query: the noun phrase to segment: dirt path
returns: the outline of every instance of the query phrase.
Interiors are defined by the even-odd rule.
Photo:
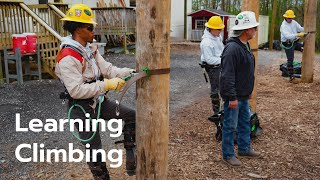
[[[178,116],[171,120],[170,139],[170,158],[169,175],[170,179],[252,179],[256,176],[261,178],[274,179],[318,179],[320,176],[320,160],[319,156],[320,150],[320,112],[319,100],[320,80],[319,73],[320,65],[318,61],[315,68],[315,78],[313,84],[294,84],[290,83],[279,75],[278,65],[274,65],[270,67],[259,67],[264,69],[258,73],[258,84],[257,111],[264,131],[262,135],[253,141],[253,147],[264,154],[261,159],[242,159],[243,167],[235,168],[226,165],[221,159],[221,143],[215,141],[214,134],[216,129],[215,125],[206,120],[207,116],[207,112],[210,112],[210,103],[207,97],[201,97],[189,106],[180,110]]]
[[[215,126],[206,119],[211,114],[208,84],[204,83],[202,71],[198,66],[199,56],[199,44],[189,44],[187,45],[173,45],[171,51],[170,110],[170,121],[169,166],[168,177],[173,180],[188,179],[254,179],[250,173],[271,179],[316,179],[320,177],[320,122],[320,105],[319,101],[320,91],[320,57],[316,56],[314,76],[314,84],[293,84],[280,76],[279,65],[285,61],[284,52],[272,51],[259,51],[257,111],[264,131],[262,135],[253,141],[254,148],[263,153],[263,157],[259,159],[241,159],[245,165],[237,169],[227,166],[221,161],[221,144],[214,140]],[[46,144],[47,148],[64,148],[71,142],[75,143],[76,147],[82,148],[67,131],[62,133],[15,133],[15,113],[20,112],[24,128],[32,118],[64,118],[66,114],[66,108],[57,97],[59,92],[64,89],[58,80],[45,80],[43,81],[26,81],[23,86],[9,85],[0,85],[0,125],[2,129],[2,135],[0,139],[0,179],[93,179],[85,162],[75,163],[21,163],[15,158],[14,151],[18,144],[37,142]],[[128,66],[135,67],[134,55],[109,55],[110,61],[120,67]],[[121,180],[126,179],[130,180],[136,177],[129,177],[125,174],[124,165],[114,170],[109,168],[112,179]],[[135,107],[135,87],[131,87],[123,102],[130,107]],[[113,145],[107,134],[102,134],[103,146],[105,150],[114,148],[123,149],[122,145]],[[23,155],[31,155],[29,151]],[[301,57],[301,53],[296,55]]]

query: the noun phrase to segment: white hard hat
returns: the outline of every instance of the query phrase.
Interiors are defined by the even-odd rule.
[[[256,21],[255,13],[251,11],[244,11],[240,13],[236,16],[235,24],[232,28],[232,30],[242,30],[249,29],[255,27],[256,27],[260,24]]]

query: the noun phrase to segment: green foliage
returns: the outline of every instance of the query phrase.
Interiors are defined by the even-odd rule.
[[[241,10],[240,8],[241,6],[241,0],[192,0],[192,7],[193,11],[197,11],[201,9],[217,9],[222,10],[229,13],[237,15]]]
[[[305,0],[277,0],[277,11],[275,19],[274,38],[276,40],[280,40],[280,27],[283,20],[283,15],[287,9],[291,9],[295,12],[296,18],[294,19],[303,26],[304,18],[304,5]],[[192,8],[194,12],[201,9],[218,9],[233,14],[238,14],[241,10],[241,6],[242,0],[192,0]],[[269,15],[269,28],[271,24],[271,19],[273,7],[273,0],[259,0],[260,4],[260,15]],[[316,51],[320,52],[320,0],[318,0],[317,11],[317,21],[316,46]]]

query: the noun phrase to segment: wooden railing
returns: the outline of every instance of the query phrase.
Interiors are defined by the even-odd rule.
[[[69,7],[65,4],[61,4],[29,5],[28,6],[21,1],[0,0],[0,51],[5,48],[10,49],[12,48],[12,34],[19,34],[27,32],[32,32],[37,34],[38,44],[40,47],[40,52],[44,71],[55,77],[54,69],[55,65],[55,58],[57,54],[62,37],[68,34],[62,27],[62,23],[60,19],[65,16],[65,13]],[[96,20],[98,24],[96,27],[96,35],[100,35],[107,39],[107,41],[114,45],[122,44],[122,41],[126,42],[126,37],[135,36],[136,26],[136,16],[133,8],[116,8],[92,8],[95,14]]]
[[[0,50],[3,50],[4,48],[11,49],[12,47],[12,34],[19,34],[27,32],[31,32],[36,33],[40,50],[41,58],[44,71],[55,77],[54,69],[55,65],[55,58],[57,53],[59,49],[60,42],[62,38],[60,34],[53,29],[50,25],[50,21],[45,21],[41,18],[25,4],[22,2],[16,1],[12,2],[7,0],[0,0],[0,12],[1,16],[0,23]]]
[[[60,35],[65,36],[69,33],[63,29],[62,27],[62,23],[60,20],[61,18],[65,16],[66,15],[62,12],[66,12],[68,9],[68,5],[66,4],[58,4],[54,3],[52,4],[44,4],[28,5],[29,8],[33,11],[52,28],[57,31]]]
[[[96,35],[106,39],[110,44],[117,45],[122,44],[123,38],[125,36],[135,36],[136,28],[136,16],[135,12],[133,8],[110,7],[106,8],[92,8],[93,12],[94,12],[97,23],[98,23],[95,29]]]

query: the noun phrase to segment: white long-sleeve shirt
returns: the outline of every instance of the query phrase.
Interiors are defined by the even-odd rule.
[[[203,62],[207,62],[207,64],[212,65],[219,65],[221,62],[221,55],[224,48],[224,44],[222,42],[222,38],[221,36],[215,37],[208,31],[206,30],[204,30],[204,35],[202,36],[202,40],[200,44],[201,52],[201,61]]]
[[[304,29],[297,21],[293,20],[291,21],[293,22],[289,23],[284,20],[281,25],[280,29],[281,37],[281,42],[286,42],[288,40],[294,40],[298,38],[297,35],[297,33],[305,31],[304,30]]]

